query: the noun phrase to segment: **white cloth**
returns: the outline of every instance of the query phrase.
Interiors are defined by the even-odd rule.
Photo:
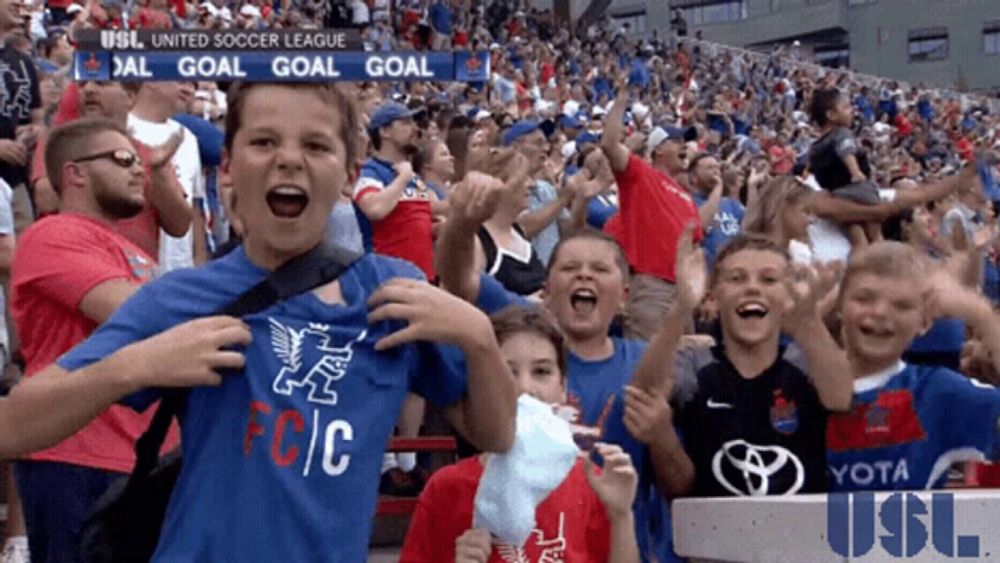
[[[522,395],[518,400],[515,441],[511,450],[504,454],[491,455],[488,460],[476,494],[473,521],[473,527],[485,527],[502,542],[516,546],[523,546],[536,525],[535,514],[538,505],[565,480],[576,461],[578,449],[573,439],[568,422],[554,414],[552,407],[528,395]]]
[[[194,134],[172,118],[163,123],[157,123],[145,120],[130,114],[128,118],[128,127],[137,140],[151,147],[157,147],[165,143],[175,131],[183,131],[183,139],[172,160],[176,176],[189,204],[193,204],[194,199],[205,200],[205,180],[202,167],[198,142]],[[162,274],[180,268],[193,267],[193,225],[183,237],[172,237],[161,230],[160,239],[159,266],[158,272]]]

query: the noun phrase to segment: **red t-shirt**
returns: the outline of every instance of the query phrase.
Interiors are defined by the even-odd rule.
[[[627,260],[635,273],[655,276],[671,283],[675,283],[675,267],[677,243],[685,225],[693,221],[698,223],[694,241],[701,241],[702,230],[696,204],[689,194],[673,179],[635,155],[630,155],[627,167],[623,172],[615,172],[620,201],[619,213],[612,217],[605,226],[605,231],[618,240],[625,252]]]
[[[60,356],[85,339],[97,328],[97,324],[79,311],[79,305],[88,292],[100,284],[110,280],[123,279],[142,283],[151,279],[156,262],[136,246],[99,221],[73,213],[63,213],[41,219],[26,230],[19,240],[13,261],[11,309],[26,364],[25,376],[30,377],[54,363]],[[130,472],[135,462],[134,442],[147,428],[155,409],[149,409],[143,416],[124,406],[112,406],[76,434],[53,447],[26,457],[33,460],[59,462],[120,472]],[[164,452],[174,448],[180,441],[175,427],[164,444]]]
[[[144,190],[146,202],[142,211],[134,217],[117,221],[113,226],[116,231],[138,246],[149,256],[159,256],[159,245],[161,224],[159,215],[152,203],[152,169],[150,165],[150,159],[151,149],[146,145],[133,138],[131,140],[142,160],[145,171]],[[43,136],[39,141],[33,156],[29,180],[32,185],[39,180],[47,177],[43,156],[47,138]],[[183,189],[175,179],[175,188],[183,194]]]
[[[57,110],[56,114],[53,118],[53,126],[57,126],[76,119],[79,115],[79,84],[75,81],[69,83],[65,89]]]
[[[536,508],[536,526],[521,553],[511,546],[494,546],[489,563],[512,561],[539,563],[558,561],[566,563],[597,562],[606,563],[610,553],[610,527],[604,507],[587,482],[584,467],[578,462],[563,482]],[[477,456],[444,468],[434,474],[421,495],[404,542],[400,558],[400,563],[437,563],[455,561],[455,540],[471,527],[475,496],[484,468]]]
[[[371,249],[380,254],[408,260],[422,270],[428,280],[435,281],[433,222],[431,210],[431,191],[420,181],[412,181],[403,191],[396,205],[388,215],[377,221],[371,221]],[[359,203],[364,197],[387,188],[397,176],[391,164],[373,156],[363,165],[354,189],[354,199]]]

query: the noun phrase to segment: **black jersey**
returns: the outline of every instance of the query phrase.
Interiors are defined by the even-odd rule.
[[[825,492],[827,488],[825,433],[828,413],[806,373],[801,351],[793,346],[781,352],[775,363],[758,376],[751,379],[743,378],[725,356],[721,346],[710,349],[689,350],[678,354],[676,372],[677,383],[673,400],[676,412],[675,423],[680,430],[683,442],[696,470],[695,496],[754,496]]]
[[[530,295],[542,289],[546,276],[546,270],[530,243],[525,237],[520,227],[515,224],[514,228],[517,234],[521,237],[529,251],[528,257],[520,257],[506,250],[499,247],[485,227],[480,227],[478,234],[484,252],[486,264],[486,273],[499,281],[508,291],[521,295]]]
[[[820,186],[827,190],[834,190],[852,183],[850,172],[842,160],[849,155],[854,155],[857,159],[860,171],[867,176],[871,177],[871,171],[866,154],[858,144],[852,133],[847,128],[837,128],[817,140],[810,148],[808,152],[808,158],[810,169]]]

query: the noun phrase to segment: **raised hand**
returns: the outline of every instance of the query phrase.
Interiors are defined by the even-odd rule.
[[[371,309],[368,320],[371,324],[388,320],[406,321],[408,326],[384,337],[376,343],[375,350],[382,351],[413,341],[430,341],[465,346],[492,340],[493,333],[488,317],[474,306],[453,295],[426,282],[412,279],[398,278],[386,283],[370,296],[368,304]]]
[[[843,272],[843,263],[839,262],[815,263],[811,266],[799,264],[791,266],[791,271],[785,281],[789,297],[789,302],[784,314],[784,330],[793,336],[802,328],[811,322],[821,320],[822,315],[819,305],[823,298],[836,288]]]
[[[599,476],[594,464],[588,457],[584,458],[587,479],[589,484],[604,506],[610,520],[626,517],[630,516],[637,489],[638,476],[629,455],[618,446],[604,443],[596,443],[595,448],[604,460],[603,468]]]
[[[240,370],[246,362],[243,353],[226,349],[235,346],[248,346],[251,341],[251,334],[248,326],[240,319],[223,316],[213,316],[186,322],[124,349],[120,352],[130,356],[139,376],[136,381],[138,388],[155,387],[175,387],[212,386],[221,384],[220,370]]]
[[[666,386],[654,393],[632,386],[626,386],[624,418],[625,425],[630,434],[642,443],[649,445],[663,436],[665,427],[672,423],[672,410],[667,400],[672,391],[675,382],[671,379],[666,382]]]
[[[168,139],[165,143],[155,148],[151,148],[149,156],[149,165],[154,170],[159,169],[170,162],[182,143],[184,136],[183,131],[175,131]]]
[[[473,528],[466,531],[456,539],[455,548],[455,563],[486,563],[491,555],[492,549],[492,539],[489,531],[483,528]]]
[[[469,172],[464,179],[453,187],[449,195],[450,209],[449,221],[453,224],[467,225],[473,229],[478,228],[481,224],[494,215],[505,191],[505,186],[500,180],[488,175],[478,172]]]
[[[694,310],[702,301],[706,293],[708,276],[706,263],[703,249],[695,246],[693,239],[696,224],[691,221],[684,229],[679,239],[678,244],[675,271],[677,284],[679,304],[689,310]]]

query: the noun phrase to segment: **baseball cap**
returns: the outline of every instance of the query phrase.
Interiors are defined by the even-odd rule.
[[[646,145],[647,152],[652,152],[664,142],[669,140],[676,141],[686,141],[696,139],[697,131],[692,128],[684,129],[676,127],[657,127],[652,130],[647,138]]]
[[[588,131],[578,136],[576,142],[577,146],[581,146],[587,143],[600,143],[600,136],[592,132]]]
[[[560,116],[559,121],[560,126],[565,129],[578,129],[582,127],[580,120],[576,116],[570,115],[564,115],[566,114]]]
[[[504,146],[508,146],[521,137],[532,133],[537,130],[541,130],[547,138],[554,130],[554,123],[550,121],[541,122],[533,120],[522,120],[514,123],[503,135],[502,140]]]
[[[84,7],[79,4],[74,3],[67,7],[66,9],[66,13],[71,15],[75,13],[83,11]]]
[[[380,129],[389,125],[395,121],[403,119],[412,119],[420,110],[410,110],[405,106],[397,102],[388,102],[378,107],[372,115],[369,122],[369,131]]]

